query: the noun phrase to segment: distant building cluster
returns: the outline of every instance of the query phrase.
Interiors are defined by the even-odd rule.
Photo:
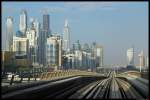
[[[35,18],[31,18],[29,23],[27,23],[28,15],[27,16],[27,11],[23,9],[20,14],[19,25],[19,30],[16,32],[14,32],[13,27],[13,18],[9,16],[6,20],[6,41],[5,47],[6,45],[5,52],[2,54],[8,55],[5,53],[9,52],[10,54],[9,55],[12,62],[14,64],[17,66],[38,66],[49,67],[53,69],[53,70],[70,69],[91,70],[97,70],[97,68],[102,67],[103,67],[103,46],[96,43],[95,42],[91,44],[90,45],[86,43],[82,46],[79,40],[72,44],[72,46],[71,47],[70,40],[70,29],[69,25],[68,20],[65,20],[63,36],[60,35],[56,33],[54,35],[51,31],[50,24],[50,15],[48,14],[43,14],[43,20],[42,24],[36,19]]]
[[[89,46],[86,42],[83,46],[81,45],[79,40],[77,40],[73,45],[73,46],[70,50],[69,52],[66,52],[63,54],[64,62],[68,62],[66,63],[62,63],[66,65],[62,65],[65,66],[66,66],[67,70],[68,68],[71,69],[69,68],[73,69],[88,70],[96,71],[99,67],[103,67],[103,47],[96,43],[94,43],[90,45]]]
[[[148,56],[144,56],[144,51],[143,50],[138,54],[139,60],[139,65],[137,66],[135,66],[134,61],[134,48],[133,47],[128,49],[127,50],[127,63],[128,61],[127,65],[131,67],[139,67],[137,68],[141,70],[140,71],[143,69],[147,69],[149,66],[149,62],[148,64],[149,60],[148,62]]]

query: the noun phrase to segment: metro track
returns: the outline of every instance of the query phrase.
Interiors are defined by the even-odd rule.
[[[94,82],[79,90],[71,96],[68,98],[71,98],[76,99],[74,98],[81,99],[144,99],[144,98],[130,83],[124,80],[120,79],[116,77],[115,73],[107,73],[110,75],[108,75],[109,77],[105,79],[97,81],[98,82]]]
[[[59,85],[60,82],[59,81],[53,82],[57,84],[52,87],[51,83],[44,84],[42,89],[42,85],[33,88],[29,90],[23,90],[22,89],[22,93],[20,96],[19,94],[10,96],[11,97],[21,96],[26,98],[30,98],[46,99],[54,98],[55,99],[63,98],[70,99],[144,99],[146,98],[137,91],[132,85],[131,83],[126,80],[116,77],[116,73],[114,72],[109,72],[105,78],[95,80],[91,81],[87,79],[85,80],[78,80],[70,82],[64,83],[63,81],[65,80],[62,80],[62,86]],[[25,97],[28,96],[30,97]],[[27,91],[29,91],[28,93]],[[23,91],[24,93],[23,95]],[[6,95],[5,96],[6,98]]]

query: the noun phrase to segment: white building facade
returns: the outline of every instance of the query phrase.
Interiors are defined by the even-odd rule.
[[[134,48],[129,48],[127,51],[127,59],[128,65],[134,65]]]
[[[143,49],[138,56],[139,56],[139,65],[142,67],[146,66],[145,65],[145,59]]]
[[[7,16],[6,23],[6,35],[5,48],[6,51],[12,51],[13,45],[13,18],[9,16],[8,18]]]
[[[74,61],[74,65],[76,69],[82,69],[82,51],[78,50],[75,50],[74,53],[75,57]]]
[[[46,49],[46,61],[47,65],[54,68],[54,70],[60,69],[61,65],[61,61],[62,49],[62,39],[61,41],[60,36],[54,36],[47,38]]]
[[[23,38],[14,36],[13,39],[13,52],[15,52],[16,59],[17,58],[27,58],[28,54],[29,50],[28,52],[29,42],[27,38]]]
[[[146,66],[149,67],[149,57],[147,55],[146,60]]]
[[[65,20],[64,30],[63,37],[63,50],[65,51],[69,51],[70,49],[70,34],[69,29],[68,20]]]
[[[20,14],[19,26],[19,30],[23,33],[24,36],[27,28],[27,14],[26,10],[23,9]]]
[[[96,51],[96,67],[103,67],[103,47],[98,45],[97,44]]]
[[[28,30],[27,30],[26,34],[27,38],[29,41],[29,49],[28,47],[29,51],[29,59],[31,60],[32,64],[32,65],[36,65],[38,63],[37,56],[37,50],[38,50],[37,46],[38,48],[37,41],[36,31],[34,27],[32,27]]]

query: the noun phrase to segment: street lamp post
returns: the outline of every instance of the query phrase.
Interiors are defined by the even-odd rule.
[[[2,77],[4,74],[4,66],[5,62],[4,64],[5,60],[5,52],[3,50],[2,55]]]

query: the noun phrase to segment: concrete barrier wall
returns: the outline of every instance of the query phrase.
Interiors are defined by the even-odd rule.
[[[52,72],[42,73],[40,77],[38,77],[42,80],[49,80],[59,78],[72,76],[83,75],[99,75],[97,73],[84,71],[80,71],[76,70],[78,71],[74,70],[76,71],[72,70],[74,71],[60,71]]]

